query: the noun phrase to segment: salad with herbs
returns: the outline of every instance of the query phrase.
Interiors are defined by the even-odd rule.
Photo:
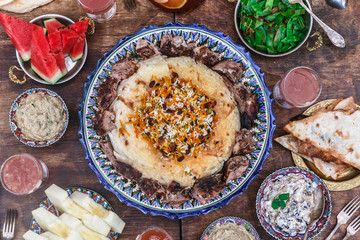
[[[239,29],[245,39],[250,46],[259,51],[270,54],[284,53],[296,47],[306,36],[308,29],[305,22],[305,9],[298,4],[291,4],[286,0],[241,0],[240,19],[240,24]]]

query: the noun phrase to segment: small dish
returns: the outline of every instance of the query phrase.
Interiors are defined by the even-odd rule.
[[[150,240],[155,239],[153,240],[160,239],[169,240],[173,240],[173,239],[168,232],[161,228],[156,226],[153,226],[146,229],[146,230],[139,235],[137,236],[135,240]]]
[[[103,196],[96,192],[90,189],[81,187],[68,187],[70,188],[65,188],[65,189],[70,196],[73,192],[78,191],[84,193],[88,195],[97,203],[101,204],[106,210],[115,212],[114,211],[114,210],[110,204]],[[59,212],[46,196],[39,204],[39,207],[43,207],[54,214],[54,215],[59,216],[60,214]],[[40,235],[43,231],[33,217],[30,222],[30,225],[29,230],[30,230]],[[108,236],[110,240],[115,240],[119,239],[119,234],[115,232],[111,231],[110,230],[110,234]]]
[[[59,84],[64,83],[70,80],[77,75],[83,66],[86,60],[88,51],[87,41],[85,38],[84,54],[81,60],[73,62],[69,56],[65,57],[65,62],[68,73],[59,80],[54,84]],[[24,62],[16,50],[16,56],[19,64],[23,71],[32,79],[40,83],[49,85],[51,84],[44,80],[40,77],[32,70],[31,65],[31,60]],[[55,18],[59,21],[66,26],[67,26],[75,22],[74,21],[62,15],[54,14],[46,14],[36,17],[29,22],[42,26],[43,24],[43,20],[51,18]]]
[[[297,154],[292,152],[291,154],[294,162],[296,166],[305,168],[314,172],[324,181],[327,187],[331,191],[344,191],[352,189],[356,187],[360,186],[360,171],[354,168],[352,168],[344,173],[336,180],[330,177],[326,177],[314,164],[304,159]],[[317,103],[311,106],[305,110],[302,114],[306,116],[310,116],[314,112],[320,108],[327,107],[331,105],[336,99],[329,99]]]
[[[270,54],[257,50],[251,46],[250,45],[244,38],[242,33],[239,27],[240,22],[239,21],[240,18],[239,13],[241,9],[241,7],[242,1],[238,1],[235,9],[234,16],[234,21],[237,33],[242,42],[251,50],[256,53],[263,56],[270,57],[278,57],[285,56],[294,52],[300,48],[306,41],[310,35],[312,29],[313,23],[313,19],[310,15],[310,14],[306,12],[305,15],[306,26],[308,29],[308,31],[306,35],[302,41],[298,43],[299,44],[295,47],[286,52],[277,54]],[[312,10],[309,0],[304,0],[305,4],[307,5],[310,10]]]
[[[320,189],[325,199],[325,208],[323,214],[315,224],[310,230],[308,236],[308,240],[313,239],[324,229],[330,218],[332,208],[331,199],[330,193],[325,184],[315,173],[306,169],[298,167],[287,167],[276,171],[269,175],[263,182],[258,191],[256,201],[256,209],[258,218],[263,228],[272,236],[276,239],[281,240],[299,240],[303,239],[304,234],[294,233],[296,234],[292,236],[286,235],[274,229],[271,224],[266,221],[263,207],[261,201],[264,196],[264,192],[266,188],[268,188],[270,184],[278,180],[278,176],[287,176],[291,174],[300,175],[305,178],[309,179],[313,182],[315,182]]]
[[[50,90],[43,88],[34,88],[26,91],[19,95],[15,100],[12,105],[10,110],[9,117],[10,127],[14,135],[19,141],[28,146],[33,147],[46,147],[58,141],[62,137],[66,130],[68,124],[69,118],[69,112],[67,107],[63,99],[56,93]],[[57,135],[54,139],[46,141],[36,141],[28,138],[22,133],[20,128],[18,128],[16,119],[15,115],[20,103],[25,99],[31,94],[41,92],[47,95],[53,96],[60,100],[66,119],[63,130],[57,134]]]
[[[243,219],[237,217],[231,216],[228,216],[224,217],[217,219],[208,225],[206,229],[204,231],[200,239],[201,240],[208,240],[211,233],[214,229],[216,226],[221,225],[227,223],[235,223],[240,226],[240,225],[245,227],[246,230],[253,236],[254,236],[254,240],[260,240],[260,238],[257,232],[253,226],[250,223]]]

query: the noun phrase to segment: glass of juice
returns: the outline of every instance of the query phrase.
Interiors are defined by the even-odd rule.
[[[83,8],[87,15],[95,21],[101,23],[109,20],[115,15],[116,11],[116,0],[78,0],[78,4]]]
[[[194,8],[200,4],[203,0],[150,0],[153,4],[166,11],[179,12],[187,11]]]
[[[16,195],[26,195],[31,193],[38,189],[41,185],[48,177],[48,169],[44,162],[38,160],[32,156],[27,154],[20,154],[9,157],[2,165],[0,171],[0,179],[3,186],[7,191]]]
[[[291,108],[300,108],[309,106],[317,100],[320,95],[322,88],[321,80],[316,72],[312,69],[308,67],[304,66],[300,66],[292,69],[287,72],[284,78],[277,82],[273,89],[273,96],[275,100],[281,107],[290,109]]]
[[[159,227],[151,227],[147,229],[142,233],[143,234],[137,236],[136,240],[173,240],[173,238],[163,229]]]

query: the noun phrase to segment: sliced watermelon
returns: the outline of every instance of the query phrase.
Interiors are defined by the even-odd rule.
[[[0,21],[4,29],[8,35],[21,57],[24,61],[28,61],[31,57],[31,52],[32,32],[39,28],[44,33],[43,28],[34,24],[25,21],[0,12]]]
[[[62,47],[61,35],[60,31],[57,31],[52,33],[47,36],[47,40],[49,44],[50,50],[53,54],[60,69],[62,74],[64,75],[68,72],[66,67],[64,55],[62,51],[63,48]]]
[[[84,38],[85,38],[85,34],[88,28],[89,20],[84,20],[74,23],[68,27],[73,30],[79,35]]]
[[[85,38],[79,37],[77,41],[74,45],[72,49],[71,48],[70,56],[72,60],[72,61],[76,61],[82,58],[83,57],[85,42]]]
[[[51,84],[55,84],[62,76],[61,71],[57,64],[56,60],[54,56],[50,51],[50,48],[43,30],[42,28],[33,31],[32,35],[31,52],[32,50],[31,63],[31,68],[42,78]]]
[[[59,21],[54,18],[49,18],[51,19],[44,20],[44,24],[48,32],[48,34],[55,33],[53,32],[60,31],[58,30],[65,27],[65,26],[59,22]]]
[[[79,37],[80,37],[76,32],[69,28],[64,28],[66,29],[61,29],[62,43],[63,50],[64,56],[70,55],[69,54],[72,48],[76,42]]]

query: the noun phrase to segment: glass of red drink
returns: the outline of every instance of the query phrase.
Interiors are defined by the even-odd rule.
[[[176,12],[180,12],[187,11],[194,8],[200,4],[203,0],[150,0],[153,4],[166,11]]]
[[[3,186],[7,191],[16,195],[26,195],[31,193],[38,189],[41,185],[48,177],[48,169],[44,162],[38,160],[32,156],[27,154],[20,154],[9,157],[2,165],[0,172],[0,179]]]
[[[78,0],[78,4],[83,8],[87,15],[93,19],[95,21],[101,23],[109,20],[115,15],[116,11],[116,0]]]
[[[321,80],[316,72],[312,69],[308,67],[303,66],[299,66],[294,68],[287,72],[287,73],[283,79],[277,82],[273,89],[273,96],[275,100],[281,107],[290,109],[295,107],[300,108],[309,106],[317,100],[320,95],[322,88]]]
[[[154,240],[152,239],[161,240],[173,240],[173,238],[163,229],[159,227],[151,227],[147,229],[142,233],[143,234],[137,236],[136,240]]]

